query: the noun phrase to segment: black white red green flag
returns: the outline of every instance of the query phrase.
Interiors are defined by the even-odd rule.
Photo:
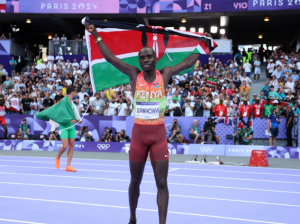
[[[217,45],[212,38],[206,36],[202,33],[194,33],[185,31],[173,30],[169,30],[165,28],[133,24],[129,23],[111,22],[92,20],[84,18],[81,23],[89,22],[95,26],[99,34],[102,38],[104,42],[115,55],[126,63],[140,68],[138,57],[138,53],[143,46],[148,46],[154,49],[157,57],[159,61],[156,66],[156,69],[159,70],[165,67],[173,66],[183,61],[185,58],[193,53],[205,54],[209,54]],[[92,35],[86,31],[85,33],[86,37],[90,67],[90,74],[94,92],[100,91],[107,88],[115,86],[129,83],[129,78],[105,60],[97,46]],[[184,71],[180,74],[183,74],[191,70],[192,68]]]

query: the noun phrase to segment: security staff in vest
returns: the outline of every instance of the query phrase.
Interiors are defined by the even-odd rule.
[[[79,131],[77,133],[78,136],[80,136],[80,141],[92,141],[92,134],[89,130],[88,132],[88,127],[86,126],[82,126],[84,127],[81,127]]]
[[[29,138],[30,126],[31,125],[27,124],[27,122],[26,118],[23,118],[22,122],[23,123],[19,125],[19,130],[21,133],[21,137],[24,138],[28,139]]]
[[[119,132],[121,133],[117,133],[116,131],[116,142],[130,142],[130,140],[129,136],[125,134],[125,130],[123,129]]]
[[[278,107],[275,107],[272,112],[268,117],[267,129],[270,134],[271,132],[271,135],[269,139],[270,146],[276,146],[276,137],[278,136],[279,130],[278,128],[280,123],[279,116],[277,115],[279,111]]]
[[[287,114],[286,119],[286,127],[285,127],[287,130],[286,134],[287,136],[287,145],[285,146],[293,146],[292,139],[292,130],[294,123],[294,114],[292,110],[292,107],[289,105],[288,105],[286,110]]]

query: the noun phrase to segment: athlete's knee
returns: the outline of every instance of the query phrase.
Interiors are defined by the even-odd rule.
[[[160,178],[156,180],[156,183],[158,190],[166,190],[167,188],[167,179],[165,178]]]
[[[139,187],[142,180],[142,178],[131,177],[131,184],[130,182],[131,187],[138,188]]]

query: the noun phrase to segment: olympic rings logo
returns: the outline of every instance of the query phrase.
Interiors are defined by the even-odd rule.
[[[215,149],[212,147],[200,147],[200,151],[204,153],[210,153]]]
[[[106,150],[111,147],[110,146],[109,144],[98,144],[97,147],[99,150]]]

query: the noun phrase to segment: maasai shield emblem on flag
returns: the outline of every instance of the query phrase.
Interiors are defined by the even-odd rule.
[[[173,66],[181,62],[187,57],[193,53],[205,54],[209,54],[217,45],[212,38],[204,36],[205,34],[186,32],[142,25],[116,22],[109,22],[89,20],[88,18],[84,18],[81,23],[89,22],[95,26],[99,34],[102,38],[104,42],[113,53],[119,58],[126,63],[138,67],[141,71],[138,58],[138,53],[144,46],[148,46],[154,49],[157,57],[159,61],[156,66],[156,69],[159,70],[165,67]],[[122,73],[104,59],[97,46],[92,35],[87,31],[85,32],[89,59],[91,80],[94,92],[100,91],[104,89],[124,84],[128,84],[129,80],[128,76]],[[193,69],[193,67],[180,73],[183,74]]]

